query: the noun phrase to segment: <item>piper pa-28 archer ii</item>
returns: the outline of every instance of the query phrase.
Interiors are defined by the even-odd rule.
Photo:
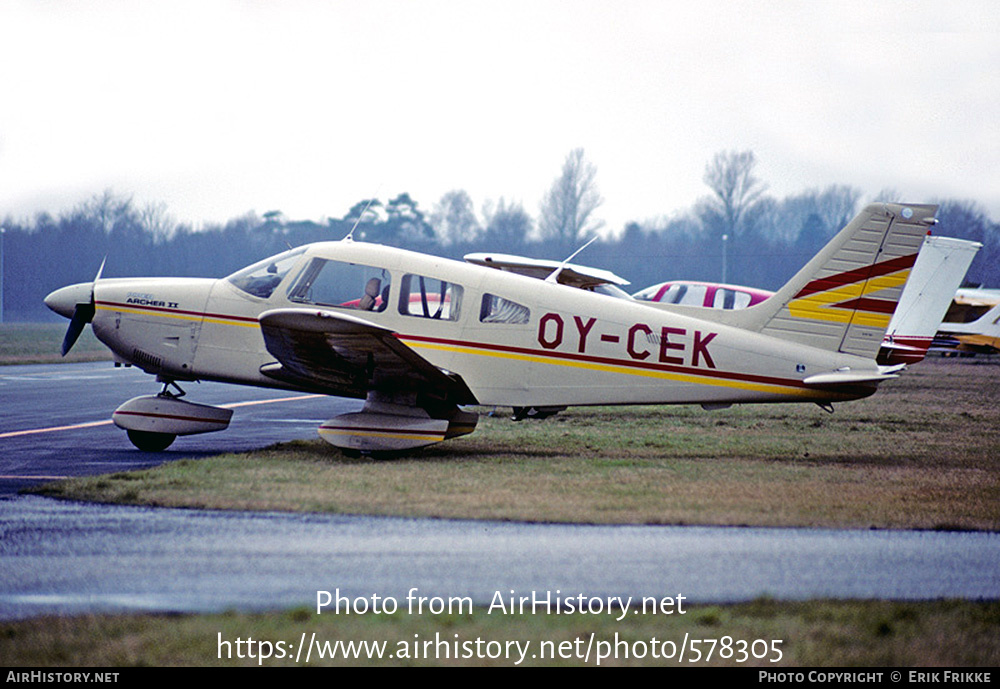
[[[390,452],[423,446],[473,432],[478,415],[461,409],[468,404],[557,410],[571,405],[700,404],[708,408],[758,402],[813,402],[823,407],[873,394],[878,384],[897,375],[902,366],[880,366],[875,361],[883,336],[937,207],[928,205],[870,204],[776,294],[760,303],[742,310],[700,309],[694,314],[667,311],[629,297],[602,271],[576,271],[563,263],[543,280],[484,264],[465,263],[346,238],[295,248],[220,279],[139,278],[101,279],[62,288],[48,295],[45,304],[71,321],[62,349],[65,355],[88,322],[119,363],[132,364],[157,377],[163,391],[124,402],[111,417],[141,450],[163,450],[178,436],[225,429],[233,411],[182,400],[178,382],[208,380],[365,399],[362,411],[339,415],[319,426],[321,438],[352,452]]]

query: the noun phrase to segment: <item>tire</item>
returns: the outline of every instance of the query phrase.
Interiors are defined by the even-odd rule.
[[[140,450],[147,452],[159,452],[164,450],[169,447],[176,438],[176,435],[171,434],[134,430],[128,430],[127,433],[130,441]]]

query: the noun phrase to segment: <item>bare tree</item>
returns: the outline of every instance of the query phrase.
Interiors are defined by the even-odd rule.
[[[760,200],[768,186],[755,177],[756,158],[752,151],[729,151],[717,153],[707,166],[703,179],[715,195],[709,200],[707,210],[717,217],[721,228],[721,234],[728,234],[731,239],[739,236],[743,222],[747,215]]]
[[[502,196],[496,206],[489,201],[484,204],[483,213],[486,223],[483,239],[484,245],[502,250],[510,250],[521,245],[526,242],[532,228],[532,221],[520,202],[507,202]]]
[[[539,229],[543,238],[557,239],[567,245],[576,245],[584,238],[594,233],[603,226],[603,222],[592,217],[594,212],[603,202],[595,182],[596,168],[584,158],[584,151],[581,147],[568,153],[561,174],[556,180],[540,206]]]
[[[901,202],[902,195],[896,188],[887,187],[880,190],[873,198],[873,202],[879,203],[880,202],[897,203]]]
[[[430,223],[434,228],[437,236],[446,244],[451,244],[474,241],[478,237],[482,230],[479,222],[475,215],[473,203],[468,193],[463,190],[453,190],[444,194],[435,207],[430,217]]]
[[[823,215],[827,220],[831,235],[845,226],[856,215],[858,203],[862,195],[860,190],[847,185],[833,185],[822,191],[818,198],[818,204]]]
[[[973,261],[965,277],[965,284],[994,285],[1000,272],[1000,265],[996,260],[1000,243],[996,230],[997,226],[991,223],[985,211],[973,200],[944,199],[940,201],[937,213],[938,224],[934,230],[935,234],[980,242],[985,244]]]
[[[135,213],[131,196],[126,197],[116,194],[112,189],[105,189],[102,194],[96,194],[80,206],[77,212],[81,215],[89,218],[108,235],[119,225],[133,220]]]
[[[175,228],[175,224],[167,211],[167,204],[163,202],[149,202],[139,210],[139,215],[141,226],[153,239],[155,243],[160,244],[168,240]]]

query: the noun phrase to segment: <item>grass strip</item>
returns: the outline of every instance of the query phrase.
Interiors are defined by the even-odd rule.
[[[64,357],[59,353],[69,322],[59,323],[8,323],[0,324],[0,365],[52,363],[75,363],[89,361],[109,361],[113,358],[110,352],[94,335],[89,327],[85,329],[71,351]]]
[[[598,651],[605,653],[601,666],[753,666],[772,669],[799,666],[824,667],[996,667],[1000,662],[1000,643],[996,633],[1000,620],[1000,602],[941,601],[921,602],[845,601],[780,602],[765,599],[739,604],[689,606],[684,614],[629,614],[620,622],[607,614],[487,614],[484,607],[460,614],[316,614],[304,608],[283,612],[194,615],[92,615],[66,618],[52,617],[0,624],[0,655],[8,666],[274,666],[305,665],[305,652],[296,664],[294,649],[303,637],[316,639],[330,649],[338,642],[367,642],[368,652],[377,644],[384,648],[381,658],[336,656],[320,658],[315,646],[309,665],[442,665],[513,666],[521,653],[506,642],[517,641],[525,651],[522,665],[596,666]],[[256,649],[250,657],[249,639],[271,642],[273,656],[261,662]],[[687,634],[689,643],[682,662],[679,650]],[[590,644],[589,661],[582,657]],[[278,640],[286,657],[279,657]]]

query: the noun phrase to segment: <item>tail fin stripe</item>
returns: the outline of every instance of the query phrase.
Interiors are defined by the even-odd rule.
[[[858,299],[842,302],[836,305],[839,308],[863,311],[872,313],[891,314],[895,312],[897,306],[897,302],[888,300],[863,297]]]
[[[807,284],[794,298],[800,298],[816,293],[838,288],[850,284],[889,274],[913,267],[918,254],[914,254],[902,256],[869,266],[866,266],[834,275],[814,280]]]
[[[878,327],[885,327],[898,302],[893,300],[869,298],[868,295],[887,289],[898,287],[905,283],[910,271],[906,269],[859,283],[851,283],[831,288],[825,291],[812,293],[810,296],[794,299],[788,303],[789,315],[796,318],[844,323],[850,323],[855,314],[862,318],[866,318],[866,324]],[[865,317],[866,313],[879,315]]]

